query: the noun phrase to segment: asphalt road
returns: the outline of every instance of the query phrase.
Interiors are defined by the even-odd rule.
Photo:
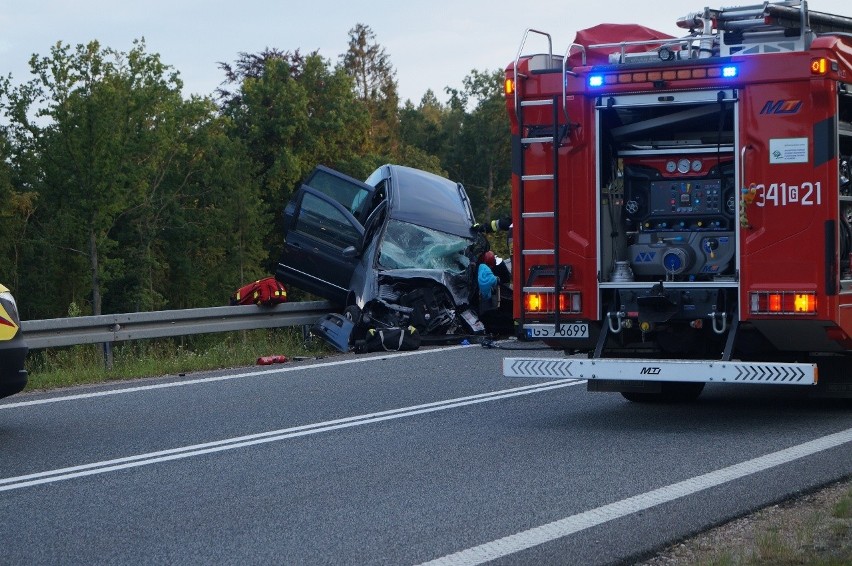
[[[617,394],[587,393],[582,382],[503,379],[500,360],[506,355],[555,355],[549,352],[508,352],[469,346],[385,356],[363,355],[13,396],[0,402],[0,564],[395,564],[559,564],[628,563],[649,556],[668,543],[754,509],[852,474],[852,406],[847,402],[802,400],[789,389],[710,385],[696,404],[677,406],[631,404]]]

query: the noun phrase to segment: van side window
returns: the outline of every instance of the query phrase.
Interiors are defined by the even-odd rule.
[[[304,193],[295,229],[307,235],[342,249],[348,246],[357,245],[360,235],[358,231],[342,213],[329,203],[310,193]]]
[[[369,191],[344,179],[321,170],[316,170],[309,180],[307,185],[327,195],[339,203],[348,210],[354,216],[359,219],[364,211],[365,202],[369,194]]]

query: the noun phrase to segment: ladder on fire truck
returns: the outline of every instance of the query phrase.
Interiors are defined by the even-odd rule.
[[[554,292],[554,322],[557,328],[560,322],[561,306],[558,298],[564,281],[570,276],[570,266],[560,264],[559,181],[559,148],[569,128],[566,114],[565,123],[561,125],[560,115],[565,113],[564,79],[562,96],[523,97],[522,79],[527,77],[519,73],[518,68],[528,36],[532,33],[547,37],[548,53],[533,56],[528,64],[528,72],[562,72],[564,77],[564,59],[554,59],[551,34],[530,28],[526,30],[514,62],[514,108],[518,122],[519,147],[517,148],[518,200],[520,224],[516,230],[520,254],[518,260],[521,277],[526,277],[523,287],[523,293],[540,292]],[[553,238],[552,247],[541,249],[526,249],[526,222],[536,222],[545,219],[553,219]],[[528,171],[526,154],[531,146],[550,146],[552,157],[552,168],[550,172]],[[529,182],[552,192],[552,210],[527,210],[526,187]],[[550,109],[550,120],[545,123],[529,123],[525,119],[527,112],[535,112],[540,115],[546,108]],[[552,266],[536,263],[529,265],[530,257],[553,256]],[[553,278],[553,286],[536,285],[541,278]],[[521,308],[520,328],[524,328],[526,308]]]

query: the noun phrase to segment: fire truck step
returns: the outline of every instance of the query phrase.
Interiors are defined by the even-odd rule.
[[[553,180],[554,177],[553,174],[531,174],[529,175],[523,175],[522,178],[523,181],[530,181],[549,180]]]
[[[539,218],[554,218],[554,212],[526,212],[522,213],[522,217],[526,219]]]
[[[547,99],[543,99],[523,100],[519,103],[522,107],[535,106],[551,106],[554,102],[553,98],[549,98]]]

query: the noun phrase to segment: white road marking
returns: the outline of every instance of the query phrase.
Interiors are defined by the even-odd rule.
[[[5,491],[147,465],[240,448],[374,423],[445,410],[552,390],[587,383],[583,381],[568,381],[560,380],[418,405],[277,430],[143,454],[24,475],[0,479],[0,491]]]
[[[383,353],[379,355],[361,357],[343,360],[325,362],[300,366],[281,366],[273,369],[254,371],[204,378],[191,379],[172,382],[114,389],[27,401],[13,402],[0,405],[0,409],[6,409],[68,401],[101,397],[131,393],[150,390],[185,386],[280,373],[285,373],[305,370],[359,363],[392,357],[400,357],[420,355],[472,347],[467,345],[459,345],[435,349],[421,350],[406,352]]]
[[[477,565],[522,551],[590,528],[641,511],[726,483],[794,461],[802,458],[852,442],[852,428],[846,430],[701,475],[574,515],[423,563],[421,566],[468,566]]]

